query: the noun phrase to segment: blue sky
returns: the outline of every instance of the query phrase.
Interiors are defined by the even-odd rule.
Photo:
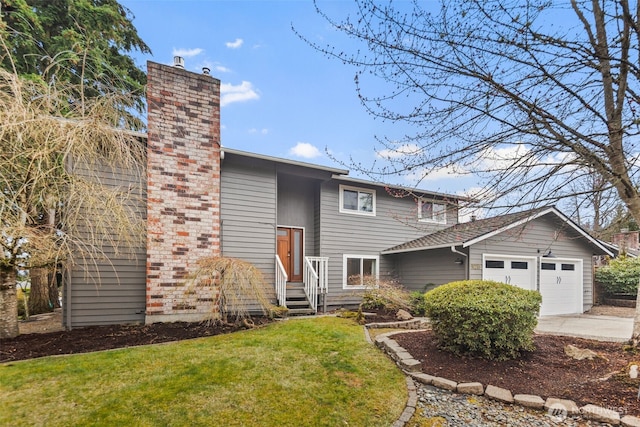
[[[375,136],[393,136],[408,131],[397,124],[386,123],[367,114],[357,98],[354,82],[355,68],[324,56],[300,39],[292,30],[292,26],[311,40],[321,45],[328,44],[349,50],[358,48],[352,41],[334,30],[316,11],[311,1],[282,0],[276,1],[238,1],[120,0],[121,4],[131,10],[138,33],[151,48],[153,56],[136,55],[139,65],[143,66],[147,60],[171,64],[175,54],[184,57],[186,69],[200,73],[204,66],[209,67],[213,76],[222,81],[222,146],[269,155],[332,166],[345,167],[328,158],[327,150],[337,159],[347,164],[352,176],[362,176],[348,166],[351,158],[366,168],[381,160],[376,154]],[[420,188],[447,193],[456,193],[462,190],[459,181],[445,175],[441,178],[422,181]],[[334,0],[320,2],[321,8],[333,18],[343,19],[353,10],[353,2]],[[392,183],[411,186],[415,183],[409,178],[397,177],[388,179]]]

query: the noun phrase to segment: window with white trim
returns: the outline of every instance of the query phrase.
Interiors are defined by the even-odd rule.
[[[351,213],[355,214],[375,216],[376,212],[376,194],[375,190],[352,187],[340,185],[340,213]]]
[[[379,271],[379,257],[372,255],[351,255],[345,254],[343,257],[343,289],[362,289],[377,286]]]
[[[419,199],[418,206],[418,217],[419,221],[428,222],[442,223],[442,224],[446,223],[446,204],[429,200]]]

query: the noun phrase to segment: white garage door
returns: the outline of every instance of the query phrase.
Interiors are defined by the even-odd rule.
[[[538,273],[542,301],[540,315],[551,315],[583,313],[583,261],[579,259],[541,258],[538,265],[538,258],[532,257],[513,257],[502,255],[494,255],[484,254],[483,259],[483,279],[488,280],[493,280],[506,283],[526,289],[533,290],[538,289],[537,281]]]
[[[509,284],[520,287],[524,289],[533,290],[537,289],[537,258],[533,257],[513,257],[497,255],[491,255],[485,254],[483,257],[483,278],[486,280],[492,280]]]
[[[583,312],[583,292],[582,275],[583,267],[582,260],[570,259],[541,258],[540,271],[540,291],[543,300],[540,315],[551,315],[581,313]]]

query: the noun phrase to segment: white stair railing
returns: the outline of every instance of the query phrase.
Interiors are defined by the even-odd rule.
[[[309,292],[307,292],[306,273],[305,276],[305,290],[314,309],[317,313],[317,295],[320,294],[325,305],[324,311],[326,311],[326,296],[328,292],[328,257],[317,257],[309,256],[305,258],[305,270],[308,269],[314,272],[310,279],[312,282],[315,277],[315,286],[314,287],[313,300]]]
[[[304,285],[305,293],[309,301],[311,308],[317,313],[317,303],[318,281],[318,275],[315,271],[308,257],[305,257],[305,261],[303,271],[303,281]]]
[[[276,271],[275,276],[276,294],[279,306],[286,307],[286,285],[288,278],[284,267],[278,255],[276,253],[275,258],[276,264],[275,269]]]

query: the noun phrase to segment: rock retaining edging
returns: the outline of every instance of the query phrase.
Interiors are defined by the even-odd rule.
[[[640,418],[628,415],[622,416],[618,412],[592,404],[579,407],[574,401],[549,397],[546,400],[539,396],[535,395],[522,394],[512,395],[511,391],[490,384],[485,386],[480,383],[457,383],[451,380],[434,376],[421,372],[421,362],[415,359],[391,337],[405,331],[396,331],[377,335],[373,341],[375,345],[381,349],[394,360],[405,373],[414,380],[420,383],[463,394],[483,395],[497,401],[545,411],[554,416],[574,416],[578,415],[585,419],[616,425],[621,425],[625,427],[640,427]],[[415,402],[411,407],[411,416],[405,417],[410,402],[400,418],[394,423],[392,427],[404,427],[415,411]],[[415,394],[415,384],[413,384],[414,396]],[[411,401],[411,392],[409,400]]]

